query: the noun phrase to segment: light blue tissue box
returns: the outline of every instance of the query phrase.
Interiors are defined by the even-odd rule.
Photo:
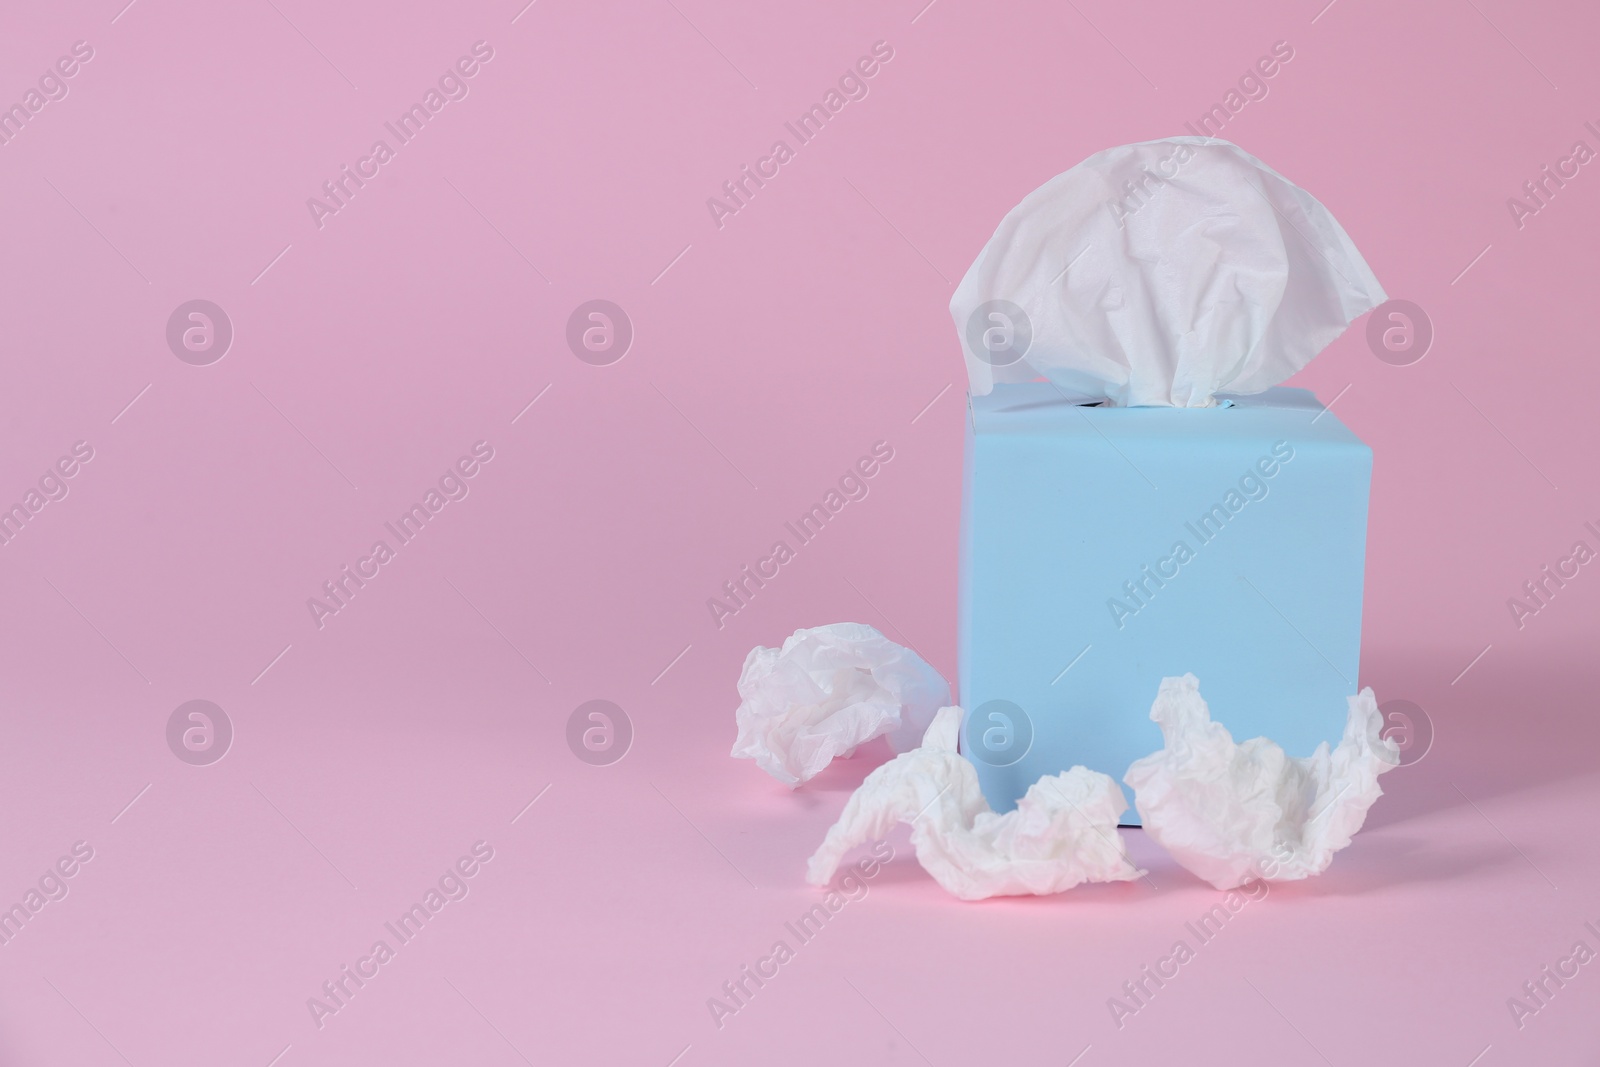
[[[960,552],[959,658],[961,701],[968,714],[961,741],[992,807],[1007,812],[1037,778],[1081,764],[1120,780],[1131,762],[1162,747],[1162,736],[1148,715],[1162,677],[1194,673],[1213,714],[1239,741],[1265,735],[1294,756],[1308,756],[1320,742],[1339,743],[1350,697],[1357,690],[1371,451],[1306,390],[1279,388],[1208,409],[1088,407],[1067,402],[1050,383],[997,385],[988,396],[971,398],[966,441]],[[1131,805],[1121,821],[1139,824]]]

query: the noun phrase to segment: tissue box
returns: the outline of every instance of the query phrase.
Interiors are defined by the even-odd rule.
[[[960,554],[959,658],[961,701],[968,714],[961,741],[992,807],[1007,812],[1037,778],[1081,764],[1120,780],[1130,763],[1163,745],[1149,712],[1162,678],[1193,672],[1214,715],[1239,741],[1265,735],[1294,756],[1307,756],[1323,741],[1337,745],[1357,685],[1371,451],[1305,390],[1278,388],[1207,409],[1090,407],[1069,403],[1050,383],[998,384],[989,395],[971,398],[966,440]],[[1122,824],[1139,824],[1131,806]]]

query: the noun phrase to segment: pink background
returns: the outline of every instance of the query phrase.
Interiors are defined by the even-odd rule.
[[[1589,966],[1519,1031],[1505,1002],[1600,920],[1593,656],[1600,620],[1600,566],[1589,566],[1520,630],[1505,602],[1600,520],[1593,285],[1600,171],[1591,163],[1519,230],[1505,202],[1600,123],[1596,12],[1580,3],[1406,2],[980,4],[961,0],[756,6],[703,0],[350,4],[101,0],[9,6],[0,18],[0,103],[17,100],[80,39],[95,55],[0,154],[0,502],[9,506],[80,439],[95,456],[0,554],[0,904],[15,901],[77,840],[95,855],[0,953],[0,1063],[28,1064],[998,1063],[1499,1064],[1594,1063],[1600,963]],[[1426,760],[1391,774],[1367,830],[1325,876],[1253,903],[1120,1030],[1105,1004],[1219,898],[1136,832],[1123,831],[1152,881],[971,905],[945,896],[894,838],[899,858],[720,1030],[705,1005],[814,901],[802,865],[881,748],[792,793],[727,755],[742,657],[800,627],[849,618],[874,624],[955,676],[956,540],[964,379],[946,301],[996,222],[1023,194],[1100,147],[1181,133],[1281,39],[1295,55],[1223,133],[1317,195],[1345,225],[1391,294],[1424,306],[1438,336],[1420,363],[1390,367],[1368,350],[1362,320],[1298,377],[1375,449],[1362,683],[1427,709],[1438,737]],[[878,439],[896,457],[822,535],[719,631],[704,604]],[[478,439],[496,455],[427,529],[319,631],[305,604]],[[319,1030],[305,1003],[480,838],[496,850],[470,886]],[[305,204],[479,39],[495,50],[469,86],[320,230]],[[881,39],[895,55],[830,125],[719,230],[704,204]],[[622,705],[638,735],[621,763],[589,767],[564,742],[568,715],[594,697]],[[594,297],[621,304],[637,334],[620,363],[581,363],[564,342],[567,316]],[[168,715],[195,697],[223,706],[237,734],[220,763],[191,767],[166,747]],[[225,308],[237,335],[221,362],[191,367],[166,347],[167,316],[196,297]]]

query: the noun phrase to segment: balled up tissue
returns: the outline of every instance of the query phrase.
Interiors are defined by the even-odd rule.
[[[974,900],[1000,895],[1048,894],[1064,891],[1084,882],[1127,881],[1145,874],[1129,862],[1116,822],[1126,803],[1119,786],[1107,775],[1080,767],[1036,781],[1013,811],[998,816],[983,798],[972,764],[956,750],[963,709],[948,706],[937,713],[920,746],[875,769],[851,797],[842,814],[808,864],[807,882],[820,887],[831,879],[846,852],[858,844],[884,837],[897,822],[910,822],[917,859],[942,887],[959,899]]]
[[[1337,337],[1352,320],[1386,299],[1378,281],[1340,224],[1315,198],[1245,151],[1222,139],[1176,137],[1103,150],[1039,187],[1007,214],[958,287],[949,305],[962,341],[973,395],[987,395],[995,382],[1023,382],[1044,376],[1071,400],[1107,400],[1114,406],[1214,407],[1216,393],[1256,394],[1288,378]]]
[[[913,651],[888,640],[871,625],[840,623],[795,631],[780,648],[755,647],[747,657],[737,686],[742,702],[736,712],[738,734],[731,755],[755,760],[760,768],[792,788],[816,775],[836,757],[850,757],[861,743],[886,734],[892,750],[903,753],[915,745],[939,708],[951,702],[950,686],[938,672]]]
[[[1331,753],[1325,741],[1308,758],[1291,758],[1273,741],[1259,737],[1237,744],[1223,724],[1213,722],[1194,675],[1163,679],[1150,714],[1163,733],[1164,748],[1133,763],[1123,778],[1133,790],[1145,830],[1185,867],[1221,891],[1258,879],[1281,881],[1302,879],[1321,873],[1361,827],[1371,805],[1382,795],[1377,776],[1399,764],[1397,744],[1380,736],[1384,724],[1371,688],[1351,697],[1342,741]]]

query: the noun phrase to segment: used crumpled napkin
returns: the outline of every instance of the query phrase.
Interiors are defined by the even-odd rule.
[[[1150,714],[1163,733],[1164,748],[1133,763],[1123,778],[1132,789],[1145,830],[1186,868],[1221,891],[1261,878],[1270,881],[1298,880],[1322,873],[1363,824],[1368,810],[1382,793],[1377,777],[1400,763],[1397,745],[1380,736],[1384,724],[1371,688],[1349,698],[1347,725],[1340,743],[1331,753],[1324,741],[1309,758],[1291,758],[1271,739],[1256,738],[1237,744],[1223,725],[1213,722],[1194,675],[1164,679]]]
[[[761,769],[793,788],[816,775],[836,757],[848,757],[864,742],[887,734],[892,750],[903,753],[917,743],[937,709],[951,702],[950,687],[944,678],[915,652],[891,641],[870,625],[840,623],[795,631],[780,648],[755,647],[747,657],[737,686],[742,702],[736,713],[738,733],[731,755],[755,760]]]
[[[944,889],[964,901],[996,896],[1058,893],[1087,881],[1127,881],[1145,874],[1130,863],[1116,823],[1127,804],[1120,788],[1109,776],[1080,767],[1036,781],[1012,813],[995,814],[984,799],[972,764],[956,750],[963,709],[948,706],[937,713],[919,748],[900,755],[869,774],[808,864],[807,882],[822,886],[830,880],[847,850],[859,844],[884,837],[897,822],[909,822],[918,861]]]

